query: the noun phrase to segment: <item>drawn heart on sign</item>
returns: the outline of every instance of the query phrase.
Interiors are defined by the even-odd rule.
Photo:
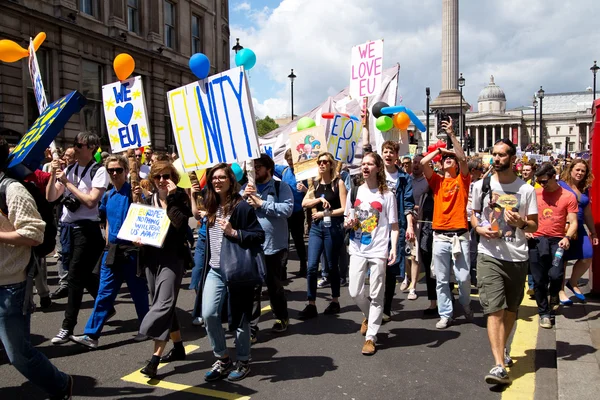
[[[133,104],[129,103],[124,106],[117,106],[115,112],[116,116],[120,122],[124,125],[128,125],[132,117],[134,111],[134,107]]]

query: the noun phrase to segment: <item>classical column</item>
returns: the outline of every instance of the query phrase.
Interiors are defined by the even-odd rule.
[[[522,143],[522,127],[520,123],[518,126],[518,149],[521,149]]]
[[[479,152],[480,144],[479,146],[480,141],[479,134],[479,130],[477,126],[471,128],[475,131],[475,151],[478,152]]]
[[[457,90],[457,86],[459,62],[459,32],[458,28],[459,8],[459,4],[458,0],[442,0],[442,71],[444,71],[442,78],[442,90]]]
[[[591,149],[590,148],[590,125],[592,124],[587,124],[587,123],[585,124],[586,130],[586,141],[585,150]]]

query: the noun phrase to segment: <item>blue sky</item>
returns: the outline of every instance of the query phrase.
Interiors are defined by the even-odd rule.
[[[374,39],[384,38],[384,69],[400,62],[399,92],[405,104],[415,110],[425,109],[425,87],[430,86],[433,99],[439,93],[441,82],[441,0],[380,0],[376,1],[358,0],[230,0],[230,26],[232,47],[238,36],[242,45],[255,51],[258,63],[250,72],[250,86],[257,115],[279,117],[290,112],[290,85],[287,77],[292,67],[298,77],[294,85],[294,106],[296,115],[307,111],[350,84],[350,51],[352,46]],[[465,99],[476,108],[477,96],[489,81],[490,75],[494,75],[496,83],[505,91],[509,108],[529,104],[534,91],[542,84],[547,93],[585,90],[593,82],[589,68],[595,59],[600,60],[600,28],[596,25],[600,18],[600,9],[593,0],[514,0],[494,1],[460,0],[460,69],[466,80],[464,91]]]

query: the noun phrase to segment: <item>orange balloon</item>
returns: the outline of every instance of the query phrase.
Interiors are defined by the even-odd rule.
[[[46,33],[44,32],[39,32],[33,40],[34,48],[35,51],[37,51],[46,38]]]
[[[121,53],[115,57],[113,64],[114,71],[118,79],[121,81],[125,80],[131,75],[135,68],[135,62],[132,56],[126,53]]]
[[[28,51],[15,42],[10,40],[5,39],[0,41],[0,61],[9,62],[15,62],[29,55]]]
[[[410,123],[410,118],[407,113],[401,112],[394,115],[393,120],[394,126],[398,129],[402,130],[406,130],[408,127]]]

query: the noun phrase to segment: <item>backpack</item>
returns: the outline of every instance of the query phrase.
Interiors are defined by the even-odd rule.
[[[102,167],[102,164],[97,163],[94,159],[89,163],[94,163],[91,165],[90,172],[90,178],[92,181],[94,177],[98,170],[98,169]],[[75,163],[66,168],[65,175],[68,175],[71,170],[75,167]],[[85,176],[85,172],[83,173],[80,179],[81,179]],[[85,170],[84,168],[84,172],[88,171],[87,170],[87,166]]]
[[[34,247],[33,251],[35,255],[41,258],[45,257],[55,249],[56,242],[57,228],[54,216],[54,207],[46,200],[45,196],[37,187],[33,182],[26,182],[7,177],[4,173],[0,175],[0,210],[4,215],[8,216],[8,207],[6,197],[7,189],[10,184],[17,182],[24,186],[34,199],[37,209],[41,216],[41,219],[47,223],[44,232],[44,237],[42,243]]]

